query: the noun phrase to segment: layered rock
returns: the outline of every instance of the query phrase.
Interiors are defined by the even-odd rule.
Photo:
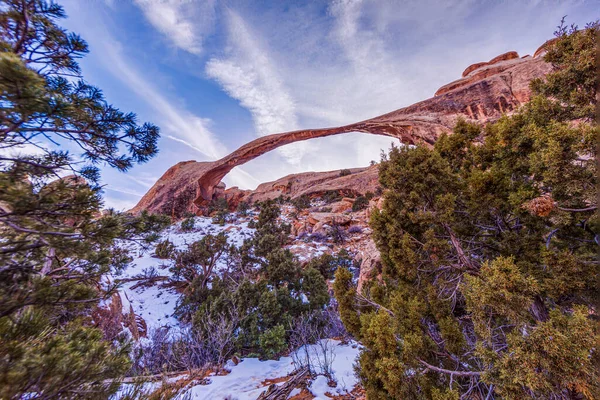
[[[351,174],[342,176],[340,174],[341,170],[321,172],[311,172],[288,175],[275,181],[260,184],[255,190],[241,190],[235,187],[219,192],[215,192],[214,196],[226,199],[232,210],[241,200],[251,204],[267,200],[275,199],[281,196],[293,199],[305,195],[312,197],[319,196],[327,192],[335,191],[341,196],[357,196],[376,191],[378,187],[378,170],[376,165],[371,167],[350,169]],[[352,207],[353,199],[347,199],[331,204],[330,207],[337,207],[339,212]]]
[[[168,170],[134,208],[133,212],[147,211],[171,214],[175,217],[183,215],[186,211],[199,212],[217,195],[224,193],[218,186],[224,176],[232,169],[280,146],[299,141],[351,132],[361,132],[398,138],[404,144],[424,143],[431,146],[443,132],[450,133],[458,118],[482,124],[495,120],[505,113],[510,113],[530,98],[529,82],[533,79],[544,76],[552,67],[542,59],[546,44],[532,56],[520,57],[514,52],[509,52],[485,63],[477,64],[465,70],[465,76],[439,89],[434,97],[407,107],[367,120],[343,126],[321,129],[309,129],[264,136],[246,144],[222,159],[212,162],[200,162],[190,161],[179,163]]]

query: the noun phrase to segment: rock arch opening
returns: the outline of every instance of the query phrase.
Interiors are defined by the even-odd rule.
[[[189,211],[195,212],[202,209],[212,200],[221,181],[232,169],[286,144],[322,137],[356,132],[393,137],[405,144],[423,143],[431,146],[442,133],[451,131],[459,118],[482,124],[498,119],[504,113],[513,111],[530,98],[529,82],[533,79],[544,76],[552,67],[541,58],[542,52],[535,56],[519,58],[511,55],[475,68],[460,79],[441,88],[434,97],[401,109],[367,120],[339,127],[301,130],[270,135],[256,139],[242,146],[222,159],[211,162],[186,161],[176,164],[167,171],[131,211],[136,212],[146,211],[169,214],[177,218]]]

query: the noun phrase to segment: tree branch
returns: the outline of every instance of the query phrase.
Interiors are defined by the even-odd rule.
[[[426,368],[424,372],[430,370],[441,373],[448,374],[452,376],[478,376],[482,375],[485,371],[463,371],[449,370],[437,367],[434,366],[420,359],[417,359],[420,363],[424,365]]]

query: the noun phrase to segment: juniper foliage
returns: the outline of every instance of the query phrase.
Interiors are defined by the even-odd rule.
[[[597,102],[595,58],[599,26],[596,22],[582,29],[559,27],[557,40],[544,57],[555,69],[544,79],[533,82],[534,98],[515,115],[505,117],[483,129],[460,120],[451,135],[442,135],[432,149],[424,146],[393,148],[380,164],[380,182],[385,190],[383,209],[373,213],[371,223],[383,265],[382,277],[358,295],[349,271],[341,269],[336,273],[335,293],[346,329],[362,341],[365,347],[360,356],[359,374],[370,399],[456,399],[460,398],[515,399],[600,399],[599,325],[597,315],[600,298],[598,250],[600,231],[596,192],[598,180],[596,140],[600,131],[591,116]]]

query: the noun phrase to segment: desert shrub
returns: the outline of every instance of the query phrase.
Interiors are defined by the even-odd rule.
[[[109,341],[93,317],[101,301],[110,299],[117,287],[105,283],[105,276],[118,274],[133,260],[123,244],[136,243],[146,248],[154,239],[166,218],[145,213],[136,216],[104,209],[100,169],[111,168],[124,172],[151,159],[158,151],[159,127],[139,120],[135,113],[119,110],[106,99],[101,89],[86,82],[78,62],[89,50],[87,43],[78,35],[56,24],[67,15],[62,6],[54,1],[27,1],[7,0],[0,4],[0,291],[0,399],[85,399],[108,398],[118,389],[120,380],[129,367],[129,347],[123,337]]]
[[[302,195],[292,200],[292,204],[296,207],[297,210],[303,210],[309,208],[311,205],[311,201],[309,196],[307,195]]]
[[[352,211],[354,212],[362,210],[368,207],[369,201],[365,196],[360,196],[355,199],[355,200],[352,206]]]
[[[341,200],[342,198],[341,194],[337,191],[330,190],[332,191],[328,191],[323,194],[322,199],[324,201],[328,204]]]
[[[322,212],[331,212],[332,210],[332,208],[330,207],[322,207],[317,211]]]
[[[155,249],[155,256],[160,259],[166,259],[171,258],[171,257],[174,253],[176,248],[174,244],[170,241],[167,239],[158,243]]]
[[[334,274],[338,267],[342,267],[349,268],[353,266],[353,260],[352,258],[345,249],[341,249],[338,253],[334,255],[327,253],[312,259],[308,262],[305,268],[313,268],[321,273],[322,276],[327,280],[333,279]]]
[[[275,200],[274,200],[276,204],[282,205],[291,201],[291,200],[290,196],[279,195]],[[290,186],[291,188],[291,183]]]
[[[309,240],[317,242],[325,242],[328,240],[328,236],[320,232],[312,232],[308,237]]]
[[[338,223],[334,220],[333,219],[330,226],[327,230],[328,235],[335,244],[342,244],[346,241],[347,237],[347,234],[343,227]]]
[[[340,171],[339,176],[342,177],[347,176],[352,174],[352,172],[348,169],[344,169]]]
[[[195,225],[195,218],[194,216],[186,218],[182,221],[180,227],[182,231],[187,232],[191,231],[194,229]]]
[[[284,248],[290,227],[277,221],[281,211],[274,200],[259,204],[260,213],[255,224],[256,231],[252,238],[246,240],[239,249],[228,248],[222,254],[230,267],[212,275],[209,286],[203,279],[211,270],[209,262],[214,259],[218,249],[204,249],[193,261],[177,258],[175,274],[178,280],[187,282],[183,295],[177,306],[177,315],[184,320],[192,322],[193,330],[203,337],[207,335],[205,319],[209,317],[218,321],[229,321],[235,315],[234,332],[231,343],[235,351],[244,354],[256,353],[265,358],[273,357],[288,348],[289,332],[282,328],[289,326],[290,321],[302,313],[314,309],[322,309],[329,301],[328,289],[324,279],[316,269],[304,269],[290,251]]]
[[[372,199],[376,196],[375,195],[373,192],[369,191],[368,190],[365,194],[365,198],[370,201]]]
[[[290,344],[293,351],[291,353],[292,360],[296,369],[307,368],[311,374],[317,375],[321,374],[326,376],[330,379],[335,380],[334,372],[332,368],[335,357],[334,347],[336,343],[326,339],[334,338],[346,341],[349,337],[337,312],[334,308],[329,307],[323,310],[315,310],[304,313],[293,320],[290,326]]]
[[[362,233],[363,230],[362,227],[361,227],[357,225],[353,225],[348,229],[348,233],[353,234],[358,234]]]
[[[217,211],[215,215],[213,216],[212,221],[213,224],[217,224],[221,226],[224,226],[227,221],[227,220],[229,213],[225,211],[221,210]]]
[[[277,325],[272,328],[261,334],[259,339],[260,347],[262,353],[265,357],[270,359],[274,357],[282,352],[287,349],[287,345],[286,334],[285,328],[281,325]]]
[[[247,202],[243,201],[241,201],[238,205],[236,210],[239,215],[243,216],[247,216],[250,206]]]
[[[593,118],[597,102],[596,50],[600,25],[592,24],[582,31],[559,26],[557,39],[543,58],[554,67],[545,77],[532,81],[532,99],[515,113],[483,127],[458,120],[451,135],[442,134],[433,146],[393,147],[379,166],[379,181],[385,189],[383,209],[374,211],[370,222],[383,265],[381,280],[373,280],[368,290],[358,295],[350,270],[337,269],[334,289],[343,323],[365,346],[359,358],[359,372],[368,398],[422,398],[569,399],[600,398],[597,305],[600,291],[598,253],[598,125]]]
[[[227,200],[224,198],[218,198],[211,200],[207,208],[208,215],[210,215],[216,212],[224,212],[228,213],[229,211],[229,206]]]

